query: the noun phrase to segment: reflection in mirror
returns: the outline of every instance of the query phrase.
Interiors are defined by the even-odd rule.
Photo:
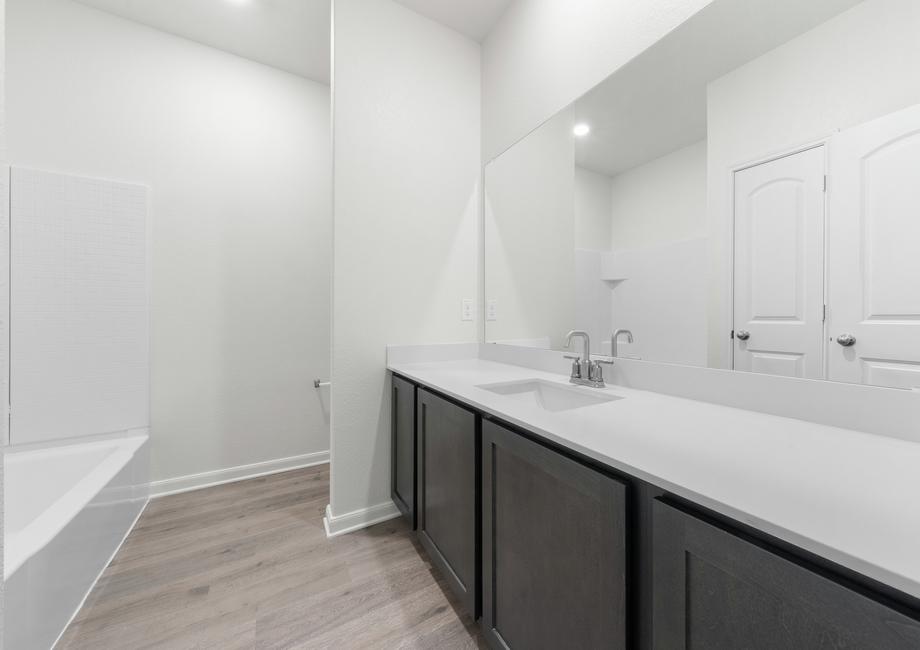
[[[614,344],[619,357],[903,388],[920,387],[920,181],[920,4],[912,0],[717,0],[487,165],[485,219],[486,340],[561,350],[566,331],[579,328],[590,333],[593,353],[611,355],[613,331],[629,329]]]

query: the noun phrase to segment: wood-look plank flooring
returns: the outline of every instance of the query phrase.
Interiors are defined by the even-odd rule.
[[[329,540],[325,536],[321,517],[328,498],[328,466],[324,465],[153,500],[56,648],[70,650],[210,649],[329,648],[486,648],[474,622],[463,613],[404,523],[399,519]]]

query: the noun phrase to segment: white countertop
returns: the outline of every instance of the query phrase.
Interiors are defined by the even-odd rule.
[[[618,386],[602,389],[625,399],[568,411],[552,412],[476,387],[485,384],[537,378],[570,386],[562,375],[479,359],[418,363],[389,363],[390,370],[596,460],[919,598],[920,588],[920,443],[880,436]],[[581,386],[582,391],[594,392],[600,390]]]

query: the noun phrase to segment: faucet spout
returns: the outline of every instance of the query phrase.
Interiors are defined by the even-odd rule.
[[[583,347],[582,362],[590,362],[590,337],[587,332],[580,330],[572,330],[566,335],[564,344],[567,349],[570,347],[572,339],[576,337],[583,337]]]
[[[634,338],[632,332],[627,329],[616,329],[611,336],[611,356],[615,358],[618,356],[618,340],[621,335],[626,335],[628,343],[634,343]]]

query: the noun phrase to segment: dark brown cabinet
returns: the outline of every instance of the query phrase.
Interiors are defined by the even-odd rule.
[[[895,650],[920,648],[920,623],[864,595],[763,547],[657,500],[653,506],[653,581],[654,585],[653,628],[654,649],[661,650],[692,648],[769,650],[850,648]]]
[[[619,481],[487,420],[482,423],[483,571],[482,629],[493,647],[531,650],[569,648],[626,648],[626,486]]]
[[[477,437],[476,414],[419,387],[417,394],[418,470],[418,533],[420,542],[459,598],[466,610],[473,616],[477,615],[478,578],[477,549],[478,540]]]
[[[398,376],[392,376],[391,433],[392,444],[391,457],[391,493],[394,503],[414,530],[416,526],[416,431],[415,419],[416,415],[416,388],[413,384]]]
[[[482,631],[492,648],[537,650],[562,648],[764,650],[851,648],[897,650],[920,650],[920,607],[916,600],[677,497],[652,484],[605,469],[535,435],[512,428],[401,377],[393,375],[393,501],[416,526],[418,538],[432,562],[470,615],[481,618]]]

